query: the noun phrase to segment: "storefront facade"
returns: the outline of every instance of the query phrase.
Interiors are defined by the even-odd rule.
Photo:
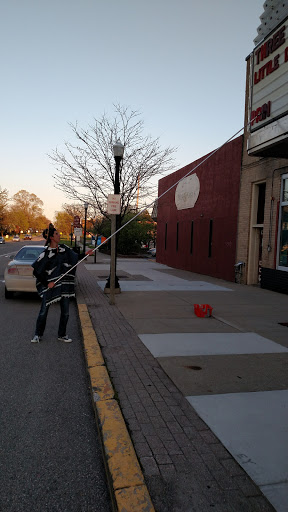
[[[242,263],[242,283],[252,285],[261,283],[261,287],[281,292],[288,293],[288,20],[286,17],[261,39],[247,59],[247,69],[245,115],[245,126],[241,177],[237,245],[237,261]]]

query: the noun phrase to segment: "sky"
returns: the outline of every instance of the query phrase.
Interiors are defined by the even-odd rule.
[[[8,190],[9,197],[23,189],[38,196],[43,202],[44,214],[53,221],[55,212],[61,210],[63,203],[71,202],[62,191],[55,189],[55,169],[48,156],[57,147],[62,150],[65,141],[74,141],[69,123],[76,123],[84,129],[105,112],[113,118],[113,104],[120,104],[141,112],[146,134],[160,138],[160,145],[178,147],[175,157],[175,170],[216,149],[244,126],[244,115],[246,57],[252,52],[265,0],[208,0],[200,2],[193,0],[121,0],[44,0],[14,0],[2,2],[0,13],[1,92],[0,115],[0,188]]]

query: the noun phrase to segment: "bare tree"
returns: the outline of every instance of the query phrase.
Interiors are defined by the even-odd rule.
[[[124,146],[124,156],[121,163],[120,174],[121,217],[135,205],[139,194],[142,204],[155,193],[156,183],[151,183],[152,178],[165,174],[173,168],[173,155],[176,149],[169,147],[162,149],[158,138],[154,139],[150,136],[144,135],[144,121],[139,118],[140,113],[119,105],[114,105],[115,115],[113,119],[109,119],[105,114],[86,129],[78,128],[77,124],[70,124],[73,133],[78,143],[66,142],[64,152],[57,149],[49,156],[53,162],[57,172],[54,177],[57,188],[61,189],[69,198],[78,202],[88,202],[97,211],[106,216],[108,194],[114,192],[115,167],[113,152],[113,144],[119,139]]]
[[[62,206],[63,211],[73,218],[77,215],[78,216],[83,219],[85,215],[85,211],[83,203],[79,203],[75,204],[64,203]]]

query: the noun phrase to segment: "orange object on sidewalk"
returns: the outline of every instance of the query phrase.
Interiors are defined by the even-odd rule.
[[[206,304],[194,304],[194,311],[197,317],[203,317],[201,318],[207,317],[211,317],[213,308],[210,305]]]

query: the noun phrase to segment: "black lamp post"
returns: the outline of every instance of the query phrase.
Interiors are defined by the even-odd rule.
[[[124,147],[118,139],[117,141],[113,146],[113,150],[115,162],[115,173],[114,190],[114,194],[120,194],[120,164],[123,157],[124,151]],[[115,235],[116,239],[115,258],[115,267],[114,265],[115,273],[115,289],[119,288],[119,282],[116,273],[117,251],[117,245],[118,235],[119,234]],[[105,288],[110,289],[111,271],[111,263],[110,266],[110,274],[107,281]],[[120,226],[120,215],[116,215],[116,232]],[[113,257],[111,250],[111,258]]]
[[[73,223],[71,223],[71,231],[70,235],[71,239],[71,246],[72,248],[73,234]]]
[[[83,249],[83,255],[85,256],[86,239],[86,232],[87,216],[87,210],[89,205],[86,201],[84,204],[85,214],[84,228],[84,232]]]

